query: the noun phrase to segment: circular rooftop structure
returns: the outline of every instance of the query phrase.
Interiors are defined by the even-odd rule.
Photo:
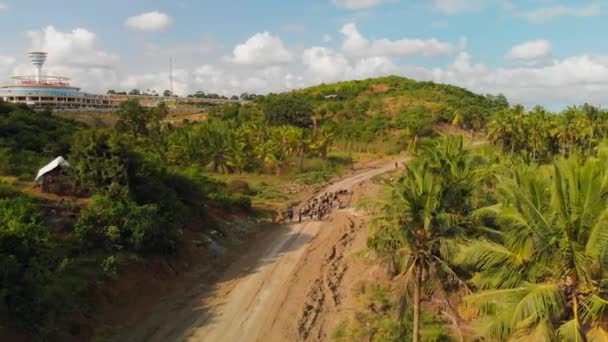
[[[0,85],[0,99],[8,102],[19,103],[23,103],[34,107],[68,109],[80,109],[114,108],[115,106],[110,97],[103,95],[94,95],[81,92],[80,88],[70,85],[70,78],[62,76],[42,75],[42,68],[46,62],[47,52],[34,51],[27,54],[35,70],[34,76],[14,76],[10,78],[13,80],[12,84]]]

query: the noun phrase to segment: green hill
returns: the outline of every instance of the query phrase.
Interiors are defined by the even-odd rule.
[[[510,106],[503,95],[480,95],[457,86],[418,81],[396,76],[389,76],[364,80],[339,82],[331,84],[323,84],[282,94],[272,94],[259,98],[255,103],[262,104],[275,101],[279,98],[292,97],[300,98],[312,106],[316,125],[321,126],[327,125],[335,128],[338,141],[349,141],[360,144],[382,143],[392,145],[388,150],[396,152],[404,149],[419,138],[433,134],[433,128],[442,123],[449,123],[460,128],[470,130],[481,130],[495,113]]]
[[[351,107],[358,104],[371,111],[377,111],[388,114],[399,114],[402,110],[413,107],[421,106],[434,113],[447,115],[458,110],[479,110],[484,113],[506,107],[508,103],[504,96],[480,95],[463,88],[456,86],[423,81],[417,81],[397,76],[389,76],[362,80],[341,82],[330,84],[323,84],[296,91],[292,93],[305,96],[315,101],[322,107],[340,112],[339,105],[329,105],[323,106],[323,102],[327,101],[326,96],[337,95],[336,103],[342,103]]]

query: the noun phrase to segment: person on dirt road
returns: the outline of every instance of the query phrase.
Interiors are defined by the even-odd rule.
[[[290,207],[288,210],[288,216],[290,223],[293,222],[294,213],[293,208]]]
[[[298,218],[300,224],[302,221],[303,212],[301,208],[300,208],[298,214]]]

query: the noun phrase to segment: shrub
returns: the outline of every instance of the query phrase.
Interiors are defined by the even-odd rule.
[[[234,180],[230,182],[226,185],[226,190],[231,193],[239,193],[247,195],[253,195],[253,192],[247,182],[242,180]]]
[[[89,130],[79,133],[76,137],[68,160],[71,166],[70,170],[74,173],[81,186],[89,190],[98,191],[102,191],[112,184],[117,183],[124,186],[128,186],[134,168],[133,164],[134,156],[121,137],[106,130]]]
[[[75,227],[75,232],[85,246],[89,248],[100,248],[106,250],[120,250],[124,249],[137,252],[146,252],[170,253],[175,251],[181,235],[179,227],[165,219],[159,212],[158,206],[153,204],[139,205],[129,197],[127,189],[114,185],[107,194],[94,196],[90,205],[84,209]]]

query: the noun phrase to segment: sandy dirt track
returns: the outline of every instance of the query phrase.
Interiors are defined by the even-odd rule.
[[[252,241],[249,250],[224,272],[219,282],[210,290],[201,286],[170,300],[145,320],[134,327],[125,335],[118,336],[113,340],[120,341],[278,341],[326,340],[329,332],[324,329],[325,324],[321,315],[326,307],[339,305],[343,297],[339,292],[340,283],[347,269],[345,258],[346,252],[365,223],[351,207],[343,210],[335,210],[327,221],[306,221],[300,224],[286,224],[262,241]],[[394,170],[395,165],[393,161],[379,167],[363,170],[330,184],[322,192],[344,189],[353,190],[355,197],[361,183],[378,175]]]

